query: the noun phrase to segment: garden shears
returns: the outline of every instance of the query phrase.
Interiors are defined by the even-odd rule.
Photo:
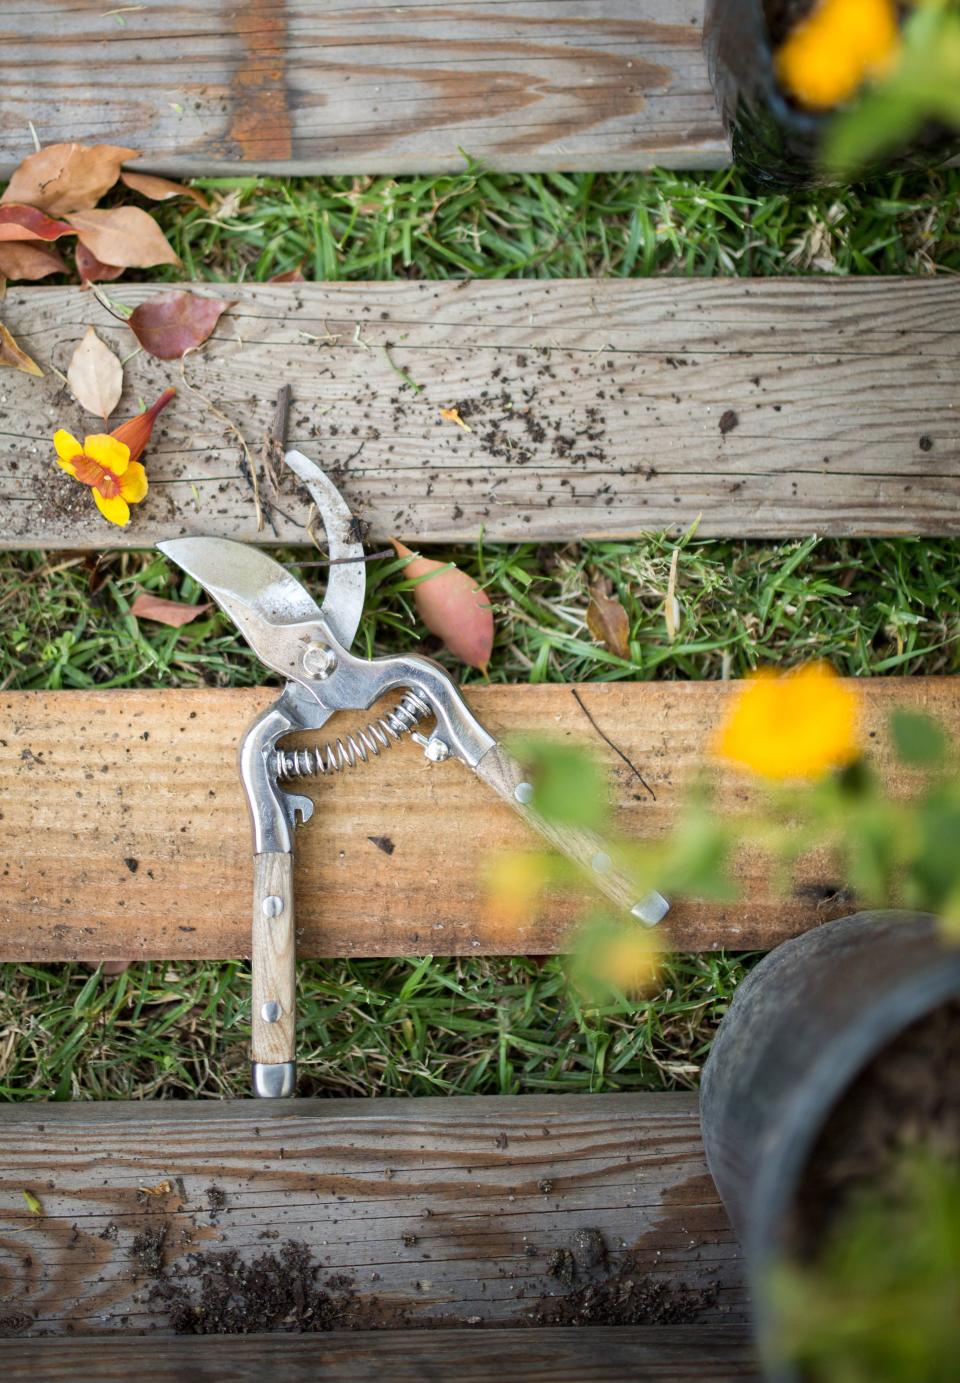
[[[363,547],[347,503],[321,469],[298,451],[288,451],[284,461],[309,492],[326,529],[329,573],[322,605],[278,562],[256,547],[217,537],[187,537],[161,542],[157,547],[200,583],[233,622],[262,663],[288,680],[276,701],[253,720],[239,746],[239,768],[252,823],[254,862],[252,970],[252,1085],[255,1096],[284,1097],[295,1092],[295,920],[293,878],[293,839],[296,826],[311,819],[313,801],[289,786],[304,777],[334,774],[370,761],[409,733],[433,764],[458,758],[555,846],[591,876],[604,893],[643,924],[657,925],[669,907],[656,891],[638,900],[630,878],[618,869],[600,836],[548,822],[533,808],[534,788],[522,771],[473,714],[450,675],[434,661],[418,655],[363,659],[349,653],[363,610],[366,583]],[[368,708],[386,693],[403,690],[399,704],[362,729],[311,749],[284,750],[279,741],[294,731],[320,730],[337,711]],[[426,736],[415,728],[430,719],[434,726]]]

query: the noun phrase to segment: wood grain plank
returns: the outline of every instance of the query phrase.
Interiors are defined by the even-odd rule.
[[[464,152],[491,168],[525,170],[719,166],[729,157],[700,51],[703,0],[477,0],[317,3],[305,0],[193,0],[125,12],[121,22],[97,0],[8,0],[0,17],[0,178],[31,150],[30,121],[45,143],[61,140],[120,143],[143,150],[143,168],[193,175],[258,170],[289,174],[445,171],[464,167]]]
[[[7,693],[0,697],[0,810],[0,959],[233,957],[249,955],[252,860],[247,816],[235,767],[236,746],[248,720],[274,697],[273,690]],[[295,885],[301,955],[540,954],[565,950],[584,899],[571,894],[557,898],[523,926],[506,925],[487,907],[484,880],[499,851],[537,848],[537,838],[460,763],[429,764],[409,740],[366,768],[306,785],[318,807],[312,821],[297,832]],[[531,729],[593,746],[609,770],[618,831],[628,838],[654,838],[669,830],[688,785],[698,772],[733,685],[719,683],[618,683],[584,686],[579,692],[598,725],[614,738],[656,793],[656,802],[595,735],[567,686],[470,687],[468,700],[478,716],[498,738]],[[840,897],[827,861],[812,859],[796,893],[784,898],[773,889],[761,859],[745,853],[740,869],[742,899],[725,905],[678,900],[661,930],[666,943],[680,949],[767,948],[851,907]],[[887,715],[898,704],[929,710],[960,738],[960,698],[957,679],[928,677],[861,682],[865,733],[880,773],[902,785],[884,734]],[[733,813],[750,804],[749,784],[732,774],[720,783],[719,809]],[[396,848],[388,855],[369,838],[388,836]],[[334,733],[359,722],[346,716],[330,723]]]
[[[779,537],[816,532],[831,534],[960,533],[960,367],[960,284],[955,280],[660,280],[235,286],[203,290],[239,300],[209,344],[186,364],[188,380],[240,426],[255,454],[271,424],[277,387],[293,384],[290,442],[326,467],[378,542],[393,533],[411,542],[447,539],[547,540],[683,529],[701,515],[701,534]],[[179,367],[139,355],[129,362],[120,419],[173,383],[182,393],[161,417],[147,460],[153,490],[126,530],[107,525],[78,486],[53,465],[50,438],[58,425],[83,433],[103,425],[72,403],[51,372],[43,381],[7,370],[0,385],[0,543],[9,547],[142,546],[186,532],[215,533],[251,541],[306,541],[307,503],[292,487],[277,497],[261,482],[272,518],[260,533],[237,439],[180,377]],[[133,337],[81,289],[36,287],[7,292],[4,320],[35,359],[62,369],[90,323],[125,356]],[[133,305],[161,287],[110,286],[116,298]],[[472,433],[441,418],[439,409],[457,404]],[[718,420],[732,408],[738,426],[722,435]],[[403,384],[393,364],[423,386],[419,394]]]
[[[568,1290],[546,1272],[555,1250],[575,1247],[577,1230],[596,1229],[603,1237],[613,1274],[625,1265],[656,1282],[710,1289],[700,1320],[743,1319],[745,1292],[739,1251],[704,1162],[695,1095],[562,1097],[120,1103],[7,1106],[0,1116],[0,1314],[18,1312],[24,1333],[171,1330],[166,1310],[150,1293],[152,1272],[133,1242],[138,1235],[161,1236],[164,1266],[189,1286],[190,1254],[235,1249],[245,1261],[292,1241],[306,1244],[322,1275],[349,1273],[363,1302],[346,1324],[362,1323],[363,1307],[380,1302],[374,1325],[530,1324]],[[40,1199],[42,1215],[31,1214],[21,1194],[25,1186]],[[226,1203],[211,1211],[211,1185]],[[583,1268],[573,1289],[595,1276]]]
[[[61,1338],[7,1341],[4,1350],[6,1376],[55,1383],[128,1383],[132,1376],[149,1383],[262,1383],[265,1374],[293,1383],[430,1383],[455,1378],[466,1383],[501,1383],[505,1376],[524,1379],[524,1383],[616,1383],[642,1378],[647,1383],[716,1383],[760,1377],[748,1330],[742,1326],[695,1325],[659,1327],[575,1327],[529,1330],[497,1328],[477,1338],[475,1330],[443,1329],[430,1331],[330,1332],[322,1336],[270,1334],[241,1337],[157,1338],[127,1337]]]

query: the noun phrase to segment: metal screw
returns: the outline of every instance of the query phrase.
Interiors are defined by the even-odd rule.
[[[447,744],[435,736],[428,739],[418,732],[413,732],[411,738],[423,748],[425,757],[431,762],[437,763],[445,761],[450,755],[450,750]]]
[[[280,1019],[282,1012],[280,1004],[275,1000],[270,1000],[263,1004],[261,1010],[261,1016],[265,1022],[271,1024],[276,1023]]]
[[[532,801],[534,794],[534,785],[525,781],[517,784],[514,790],[514,794],[515,800],[521,804],[528,804]]]
[[[267,895],[262,901],[261,907],[263,915],[268,918],[277,917],[283,908],[283,901],[279,896],[273,895]]]
[[[330,676],[337,667],[337,656],[331,648],[321,643],[312,643],[304,651],[302,657],[302,667],[307,674],[320,680],[324,680]]]

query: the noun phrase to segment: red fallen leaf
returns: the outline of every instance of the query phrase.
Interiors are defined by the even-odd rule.
[[[448,651],[466,663],[485,672],[491,654],[494,634],[493,613],[486,595],[467,574],[455,566],[412,554],[410,549],[396,539],[390,540],[398,556],[411,558],[404,569],[404,575],[414,579],[424,577],[414,589],[414,599],[419,616],[430,631],[440,637]]]
[[[593,586],[590,590],[591,597],[586,616],[587,626],[594,639],[604,644],[608,651],[625,660],[629,660],[629,620],[626,612],[617,598],[608,596],[600,586]]]
[[[213,332],[222,313],[237,301],[203,297],[186,290],[174,290],[150,298],[136,308],[126,321],[145,350],[159,359],[176,359],[205,342]]]
[[[0,275],[12,280],[37,280],[56,272],[66,272],[67,266],[57,251],[45,243],[33,241],[15,241],[0,244]]]
[[[199,190],[162,177],[123,170],[120,175],[120,181],[133,190],[154,201],[163,201],[180,196],[191,198],[204,209],[209,209],[209,202],[205,195]]]
[[[211,601],[198,605],[189,605],[171,601],[141,592],[130,607],[129,613],[138,618],[148,619],[170,627],[178,628],[192,621],[213,607]]]
[[[92,208],[116,181],[123,161],[138,157],[138,151],[119,146],[60,143],[45,147],[24,159],[13,174],[0,203],[20,202],[55,214]]]
[[[288,283],[297,283],[306,282],[301,271],[301,261],[295,268],[275,275],[269,278],[266,282],[275,284]]]
[[[179,263],[178,258],[157,223],[147,212],[135,207],[115,207],[117,208],[86,210],[71,214],[66,218],[77,233],[79,240],[103,263],[117,266],[146,268],[165,263]]]
[[[74,228],[65,222],[56,220],[48,216],[43,212],[26,205],[13,204],[0,206],[0,241],[53,241],[65,234],[74,234]]]
[[[0,366],[11,367],[25,373],[37,376],[42,376],[43,372],[40,368],[19,346],[7,328],[0,322]]]
[[[84,244],[78,241],[75,256],[77,269],[81,279],[82,284],[115,280],[125,272],[125,266],[110,265],[102,263]]]

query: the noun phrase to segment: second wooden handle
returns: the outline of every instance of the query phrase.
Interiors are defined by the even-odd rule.
[[[292,860],[291,853],[269,853],[255,856],[252,945],[252,1058],[255,1063],[272,1064],[291,1062],[295,1059],[295,1024],[296,943],[295,934]]]

